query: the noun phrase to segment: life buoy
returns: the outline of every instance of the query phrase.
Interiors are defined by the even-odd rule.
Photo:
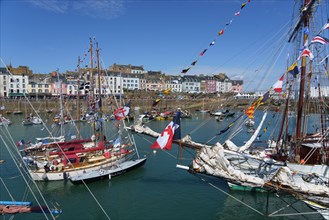
[[[51,171],[55,171],[56,167],[55,165],[51,165],[50,168]]]

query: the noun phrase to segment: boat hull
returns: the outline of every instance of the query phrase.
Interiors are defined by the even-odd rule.
[[[99,162],[92,165],[79,167],[74,169],[69,169],[61,171],[50,171],[46,172],[44,169],[36,170],[29,170],[29,173],[33,180],[38,181],[50,181],[67,180],[75,177],[80,176],[87,172],[97,171],[100,169],[106,169],[111,167],[117,163],[119,161],[113,157],[112,157]],[[119,160],[120,162],[124,162],[125,158],[123,158]]]
[[[122,175],[134,169],[144,165],[147,159],[145,158],[141,158],[143,159],[132,160],[126,161],[122,163],[118,166],[115,166],[108,169],[103,169],[95,171],[78,176],[71,177],[70,180],[73,184],[80,184],[84,182],[86,183],[89,182],[93,182],[99,180],[106,179],[110,179],[117,176]]]

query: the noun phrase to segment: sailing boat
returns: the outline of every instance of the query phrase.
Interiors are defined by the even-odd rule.
[[[191,165],[187,166],[178,165],[179,168],[183,168],[188,170],[192,173],[201,173],[221,178],[226,180],[230,186],[237,186],[244,189],[260,189],[271,192],[280,192],[287,193],[303,201],[311,207],[315,209],[328,219],[329,200],[328,151],[328,127],[324,122],[323,116],[324,112],[320,81],[324,84],[328,82],[327,74],[321,81],[318,73],[326,73],[327,67],[317,71],[306,70],[307,56],[313,60],[310,49],[305,48],[300,55],[302,64],[301,68],[298,106],[297,127],[295,135],[288,138],[282,139],[282,134],[280,133],[277,144],[273,147],[265,150],[259,155],[254,155],[250,154],[248,149],[257,136],[266,115],[265,111],[262,121],[255,132],[245,145],[238,147],[230,139],[226,140],[224,144],[216,143],[216,146],[198,145],[192,141],[186,142],[184,137],[180,143],[189,143],[194,145],[197,153]],[[307,126],[307,122],[305,107],[309,106],[303,101],[309,97],[310,92],[304,91],[306,78],[311,83],[311,77],[317,75],[317,85],[319,97],[321,129],[319,129],[319,134],[308,135],[305,129]],[[309,26],[309,17],[321,4],[314,1],[306,1],[301,6],[300,13],[300,19],[292,31],[294,36],[296,30],[303,30],[302,25],[309,30],[315,30]],[[161,137],[162,134],[153,133],[144,126],[137,127],[136,124],[133,129],[138,132]],[[281,158],[275,156],[274,151],[281,154],[286,154],[289,160],[277,161]],[[329,57],[321,55],[325,50],[318,50],[314,49],[317,58],[324,57]],[[308,45],[306,42],[308,37],[312,39],[310,34],[304,34],[304,39],[301,45]],[[313,37],[319,41],[329,43],[329,41],[318,37]],[[323,26],[322,31],[329,29],[329,22]],[[164,129],[169,134],[173,127]],[[265,96],[260,99],[257,103],[261,103]],[[306,87],[310,90],[311,84]],[[167,146],[166,143],[159,146]],[[319,65],[312,66],[319,68]],[[286,109],[283,113],[289,112]],[[290,98],[290,94],[285,97]],[[290,69],[294,72],[295,68]],[[288,67],[287,73],[290,71]]]
[[[133,138],[125,139],[121,139],[122,133],[119,133],[118,141],[108,141],[103,130],[102,111],[101,105],[102,101],[100,92],[97,97],[92,88],[89,94],[91,100],[96,100],[91,102],[93,132],[93,136],[89,139],[84,139],[65,141],[56,141],[50,144],[46,143],[42,143],[34,148],[28,147],[23,150],[28,154],[24,158],[28,167],[29,172],[33,179],[42,181],[51,180],[61,180],[65,179],[70,180],[75,183],[100,179],[105,175],[116,176],[126,172],[145,163],[146,158],[140,159],[132,159],[136,154],[139,157],[137,150],[130,147],[135,143]],[[98,91],[101,91],[101,86],[99,62],[98,63]],[[92,48],[93,44],[90,38],[90,51],[92,60]],[[61,117],[62,115],[62,102],[60,101]],[[97,57],[99,61],[98,49],[97,45]],[[92,74],[92,82],[94,82],[94,74]],[[93,67],[91,66],[91,73],[93,73]],[[62,129],[63,123],[60,123]],[[90,61],[92,66],[93,60]],[[63,133],[61,128],[61,135]],[[89,83],[92,85],[95,83]]]
[[[3,116],[0,114],[0,126],[6,125],[10,125],[11,123],[11,121],[7,118]]]
[[[30,179],[26,176],[26,172],[25,167],[21,166],[21,158],[17,149],[15,145],[12,141],[11,135],[8,129],[1,129],[2,133],[1,137],[2,147],[7,149],[9,154],[2,152],[4,157],[9,157],[13,160],[7,160],[6,163],[1,163],[1,171],[2,177],[0,177],[1,192],[0,205],[0,214],[4,216],[12,216],[9,218],[13,218],[13,215],[20,213],[24,214],[29,213],[43,213],[46,219],[50,217],[55,220],[63,211],[55,207],[51,207],[44,198],[40,190],[35,182],[30,182]],[[18,170],[15,179],[15,183],[20,181],[16,178],[20,178],[25,181],[26,187],[23,198],[21,195],[21,200],[16,200],[18,191],[14,188],[18,186],[14,185],[10,186],[7,181],[12,178],[2,178],[7,175],[5,172],[10,170],[12,176],[12,172],[16,172],[15,167]],[[29,194],[32,195],[37,204],[33,206],[33,202],[29,199],[27,200]],[[35,184],[33,186],[38,190],[33,190],[31,183]],[[12,190],[11,187],[14,187]],[[46,215],[50,215],[49,217]]]
[[[205,102],[203,97],[202,102],[202,109],[199,110],[200,113],[208,113],[211,111],[206,109],[205,108]]]
[[[90,182],[101,179],[110,179],[117,176],[124,174],[134,169],[144,165],[146,161],[147,157],[140,158],[133,136],[130,136],[128,132],[125,129],[127,135],[125,139],[122,138],[123,134],[123,129],[126,128],[124,119],[129,116],[130,108],[130,102],[124,106],[117,109],[114,113],[116,119],[119,123],[117,127],[118,127],[118,137],[113,141],[113,145],[108,148],[104,151],[104,158],[117,158],[109,165],[102,166],[97,169],[86,170],[82,173],[70,177],[70,181],[74,184],[77,184],[86,182]],[[97,100],[99,108],[99,113],[95,115],[99,118],[97,118],[92,121],[97,122],[102,122],[102,106],[101,73],[99,64],[98,60],[98,74],[98,98]],[[100,134],[102,134],[102,123],[98,124]],[[99,54],[98,43],[96,43],[97,47],[96,52],[99,61]],[[118,101],[114,95],[114,99],[118,107]],[[120,106],[121,104],[121,90],[120,93]]]
[[[280,129],[278,137],[275,142],[269,141],[270,145],[269,152],[260,156],[250,155],[246,147],[238,147],[229,140],[226,140],[224,145],[217,143],[215,146],[198,150],[192,164],[192,171],[205,174],[219,177],[225,179],[230,185],[243,187],[258,188],[275,192],[283,192],[288,193],[303,201],[311,207],[317,210],[327,219],[329,219],[328,211],[329,207],[329,188],[328,184],[329,180],[328,172],[329,168],[328,127],[324,120],[325,111],[321,88],[328,86],[327,66],[321,63],[328,59],[327,50],[323,48],[325,41],[327,45],[329,41],[318,35],[329,29],[329,23],[323,23],[320,30],[313,27],[310,18],[317,19],[314,14],[322,3],[312,0],[301,3],[300,18],[293,27],[289,41],[300,36],[296,33],[300,30],[313,30],[307,33],[303,32],[301,44],[294,48],[303,47],[302,51],[287,71],[287,78],[289,73],[293,75],[291,80],[287,82],[287,99],[284,110],[282,112],[282,125],[277,127]],[[299,75],[300,84],[299,84],[296,126],[295,133],[289,133],[287,117],[289,103],[291,84],[293,82],[297,82],[296,75],[298,71],[298,64],[301,60],[301,72]],[[320,127],[316,133],[309,134],[307,130],[308,126],[308,103],[311,99],[312,81],[315,86],[318,97],[314,99],[313,104],[317,105],[320,111],[318,115],[320,119]],[[265,158],[270,158],[270,161],[265,161]],[[280,159],[285,164],[279,164]],[[318,45],[323,49],[316,49]],[[236,165],[234,161],[240,161]],[[254,162],[249,162],[251,158]],[[309,44],[310,39],[313,43]],[[316,81],[312,80],[314,76]],[[244,168],[241,163],[246,166]]]

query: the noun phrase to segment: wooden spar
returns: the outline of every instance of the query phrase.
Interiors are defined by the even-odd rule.
[[[99,56],[99,51],[98,42],[96,42],[96,49],[97,63],[98,79],[98,105],[99,109],[98,114],[99,112],[98,118],[102,118],[102,95],[101,84],[102,84],[100,75],[101,75]],[[102,124],[99,129],[99,137],[102,138],[103,138],[103,135]]]
[[[308,16],[312,8],[312,7],[315,2],[315,0],[311,0],[310,4],[309,1],[310,0],[305,0],[304,8],[304,12],[301,17],[297,24],[296,25],[288,40],[288,42],[291,42],[297,32],[300,28],[305,19],[306,19],[308,20]],[[309,2],[309,6],[308,4]]]
[[[94,89],[94,85],[95,79],[94,81],[93,66],[93,52],[92,39],[90,36],[90,50],[89,48],[90,56],[90,71],[91,77],[90,88],[91,98],[92,108],[94,115],[95,115],[94,109],[95,110],[94,106],[95,102]],[[96,135],[96,120],[93,120],[93,134]],[[97,138],[95,138],[95,145],[96,147],[96,142]]]
[[[276,147],[277,152],[279,152],[279,147],[282,147],[280,146],[279,145],[280,141],[282,137],[283,132],[285,123],[289,123],[286,121],[288,121],[287,116],[288,116],[288,112],[289,100],[291,89],[291,85],[289,85],[288,91],[288,95],[286,101],[285,107],[282,118],[282,121],[279,133],[277,140]]]
[[[304,95],[305,86],[306,66],[306,58],[304,55],[302,58],[301,75],[298,104],[297,115],[296,136],[296,145],[297,143],[296,150],[296,159],[299,163],[300,155],[300,145],[302,134],[301,130],[302,124],[301,125],[303,115]],[[308,28],[309,26],[309,18],[311,10],[311,4],[307,7],[309,0],[305,0],[304,5],[307,8],[303,15],[301,19],[303,22],[303,26]],[[303,38],[303,46],[307,42],[308,36],[305,32]]]
[[[78,89],[77,94],[77,122],[78,122],[77,124],[78,134],[77,138],[79,139],[81,138],[80,129],[81,131],[80,120],[81,115],[80,108],[80,85],[79,81],[80,73],[80,56],[78,56],[78,68],[77,85],[77,91]]]
[[[97,62],[98,78],[98,90],[99,106],[99,112],[102,113],[102,99],[101,94],[102,96],[101,83],[101,79],[100,75],[101,75],[99,56],[99,51],[98,42],[96,42],[97,48],[96,46]],[[102,116],[101,114],[100,116]]]
[[[320,111],[321,127],[321,133],[323,136],[325,132],[324,129],[324,119],[323,112],[324,114],[323,109],[323,101],[324,101],[321,95],[320,84],[319,82],[318,84],[318,90],[320,101]],[[322,141],[322,146],[324,154],[323,157],[324,157],[324,161],[326,160],[326,156],[327,158],[325,147],[326,149],[326,142],[324,141]]]

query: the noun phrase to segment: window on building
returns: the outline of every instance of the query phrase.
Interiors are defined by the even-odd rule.
[[[38,88],[42,88],[42,84],[38,84]]]
[[[31,87],[34,88],[35,88],[35,84],[32,84]]]
[[[45,84],[45,88],[49,88],[49,85],[47,84]]]
[[[32,89],[32,93],[35,93],[37,91],[34,89]],[[55,91],[54,90],[54,92],[55,92]]]
[[[23,77],[22,82],[25,83],[25,78],[24,79]]]
[[[48,93],[49,93],[49,89],[45,89],[45,92]]]
[[[41,93],[42,93],[42,89],[38,89],[38,92]]]

